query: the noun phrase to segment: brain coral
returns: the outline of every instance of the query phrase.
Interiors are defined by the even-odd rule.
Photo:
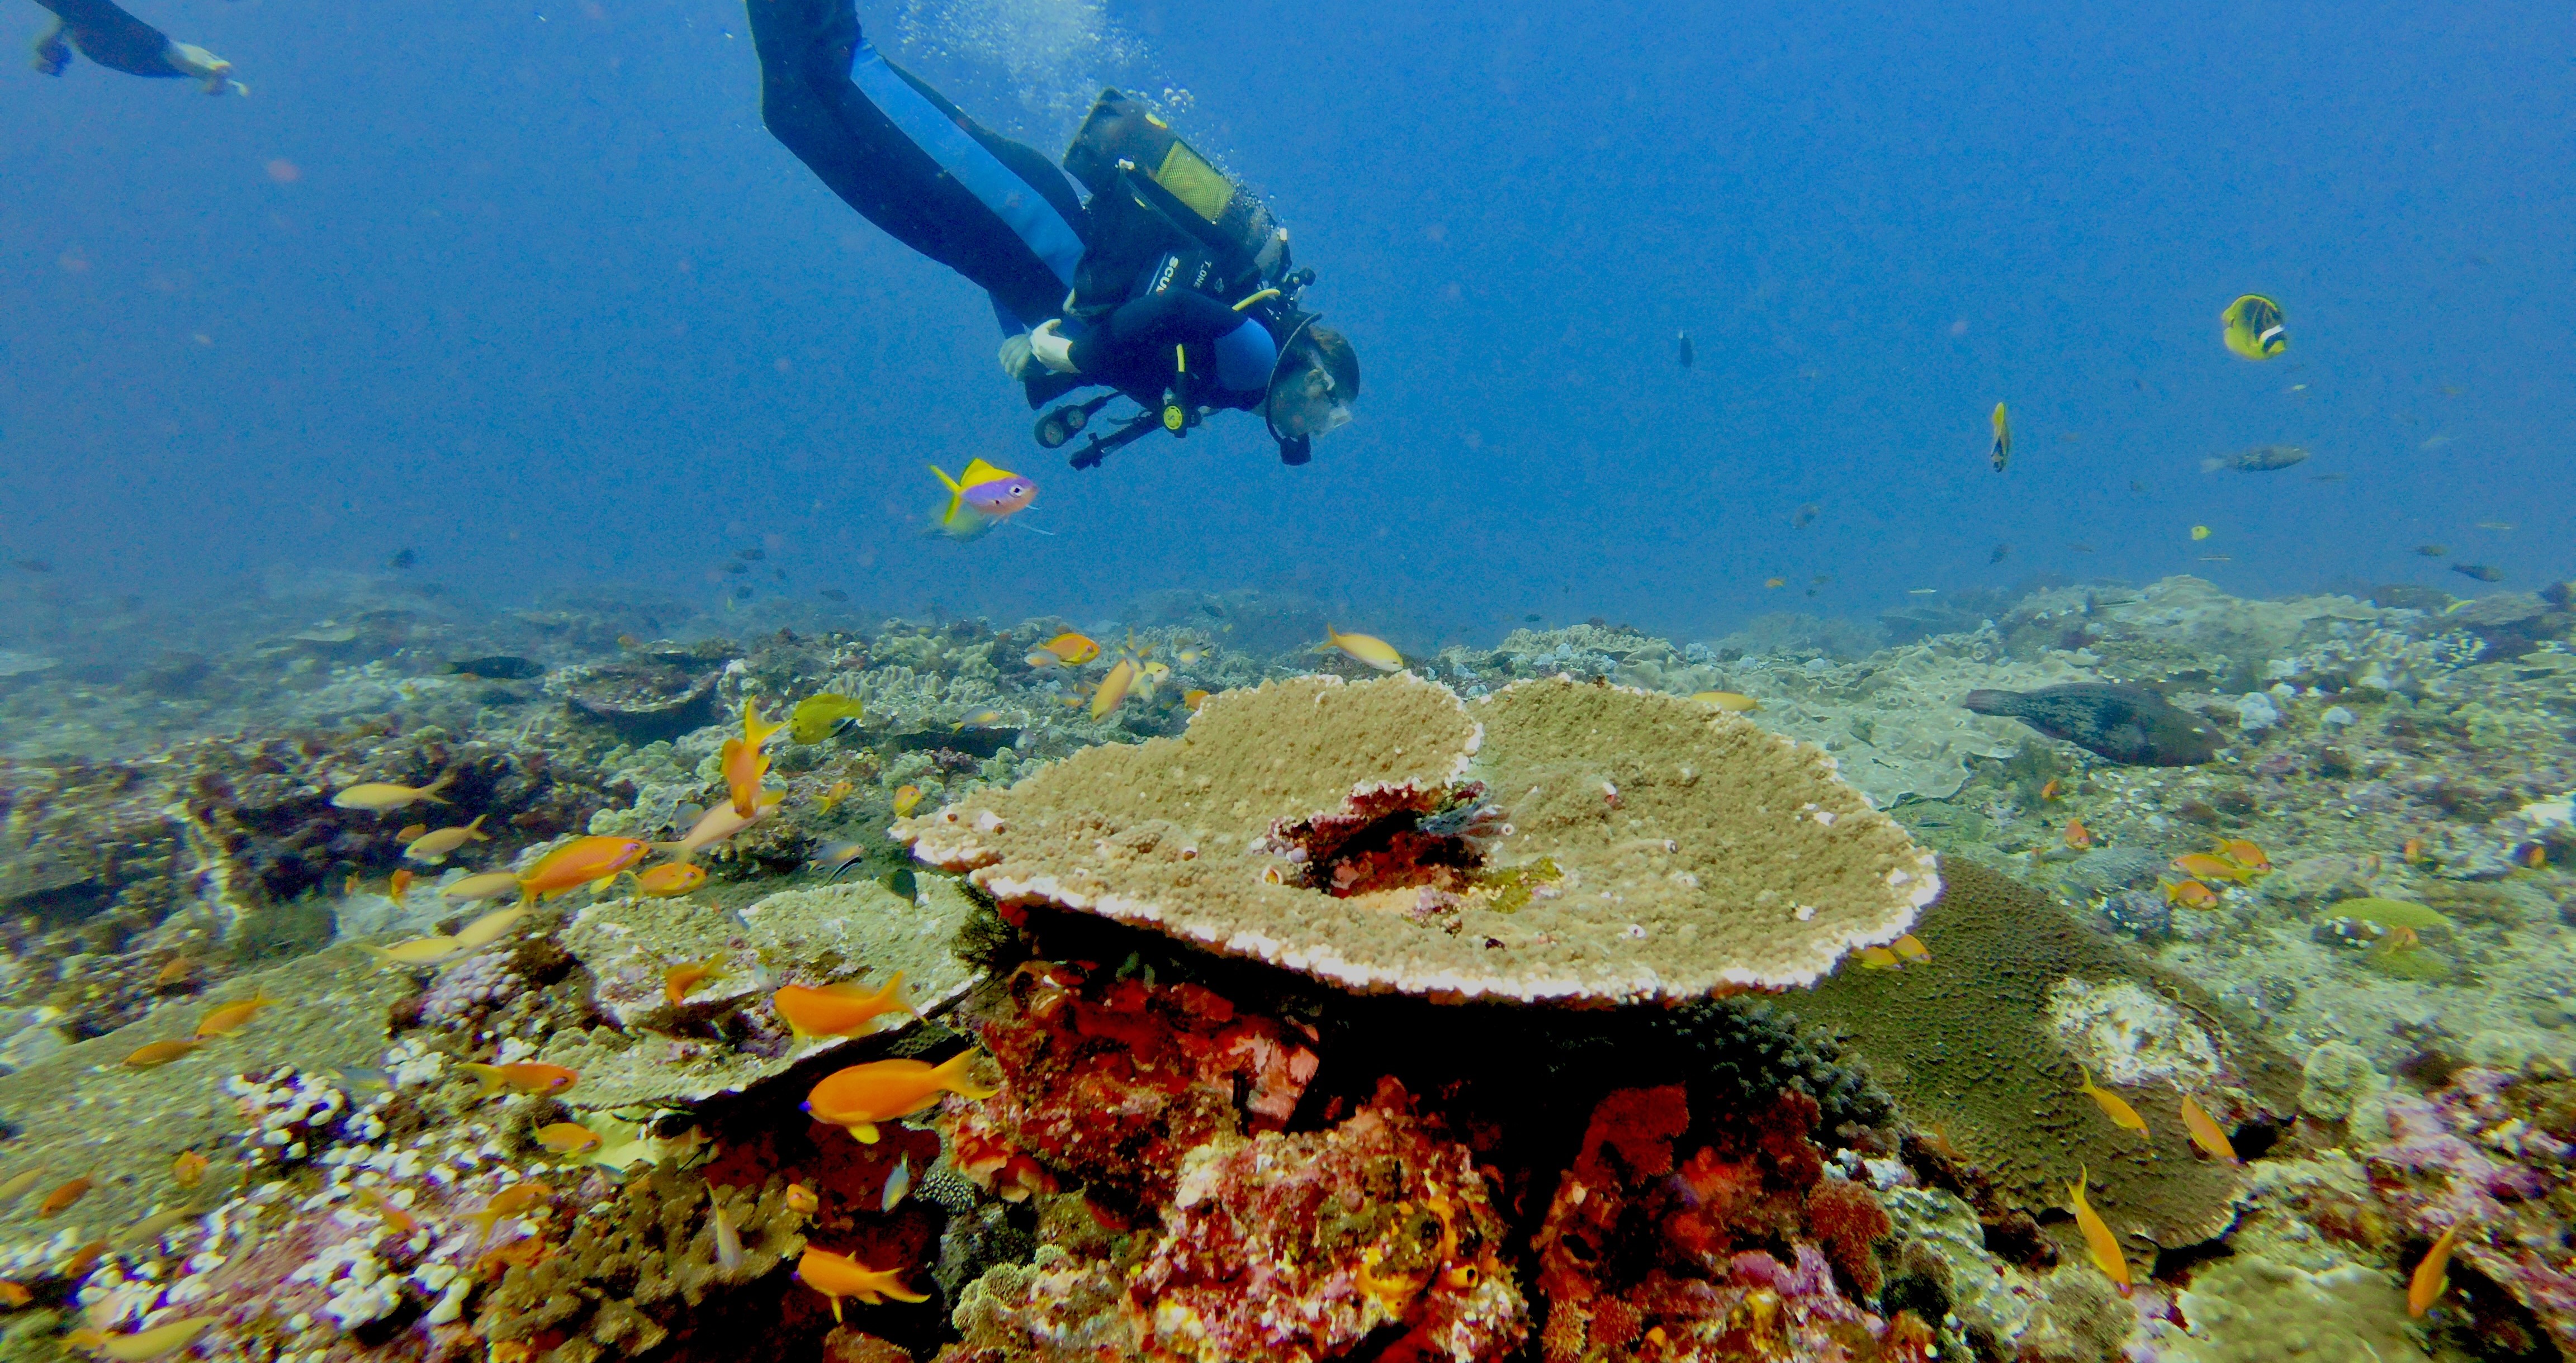
[[[987,790],[892,829],[924,862],[962,871],[1003,905],[1051,905],[1149,926],[1223,953],[1267,960],[1355,991],[1621,1003],[1813,984],[1852,947],[1893,940],[1939,891],[1935,860],[1837,778],[1827,755],[1686,699],[1558,680],[1519,683],[1469,705],[1439,685],[1403,674],[1358,684],[1306,676],[1211,698],[1181,737],[1085,750],[1004,790]]]

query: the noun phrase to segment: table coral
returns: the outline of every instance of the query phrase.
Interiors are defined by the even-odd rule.
[[[1718,992],[1811,984],[1852,947],[1895,939],[1939,889],[1932,858],[1834,775],[1826,755],[1681,698],[1559,681],[1522,682],[1468,705],[1437,684],[1402,675],[1356,685],[1310,676],[1210,698],[1183,737],[1086,750],[1004,790],[986,790],[892,829],[925,862],[962,871],[1003,905],[1062,907],[1155,928],[1218,952],[1266,960],[1358,992],[1590,1002],[1686,1001]]]

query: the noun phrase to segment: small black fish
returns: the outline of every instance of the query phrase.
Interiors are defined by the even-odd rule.
[[[2115,762],[2133,765],[2177,766],[2204,763],[2213,757],[2218,743],[2208,727],[2151,691],[2123,684],[2077,683],[2024,692],[1984,690],[1970,691],[1961,704],[1975,713],[2013,717],[2044,734],[2075,744]]]
[[[2495,583],[2503,580],[2506,574],[2500,569],[2488,565],[2478,564],[2455,563],[2450,565],[2451,570],[2484,583]]]
[[[2010,555],[2011,547],[2009,543],[1997,543],[1990,554],[1989,564],[1997,564],[2002,562]]]
[[[389,558],[388,567],[398,570],[408,569],[416,565],[419,557],[414,549],[407,547],[398,551]]]
[[[542,664],[527,658],[514,655],[491,655],[449,662],[448,669],[451,674],[472,676],[489,680],[527,680],[542,676],[547,669]]]
[[[2309,474],[2309,481],[2317,483],[2339,483],[2347,480],[2348,474],[2340,472]]]
[[[2132,479],[2128,484],[2130,492],[2143,494],[2148,491],[2147,485],[2142,481]]]
[[[14,559],[14,566],[26,572],[42,574],[48,574],[54,572],[54,566],[47,560],[39,558]]]
[[[836,602],[846,602],[849,598],[848,593],[842,589],[832,588],[821,588],[817,593],[824,598]]]
[[[2449,548],[2445,545],[2428,543],[2417,546],[2413,552],[2422,556],[2434,558],[2439,558],[2447,555]]]
[[[1686,369],[1693,366],[1695,359],[1695,347],[1689,333],[1685,330],[1679,333],[1677,339],[1677,355],[1679,366]]]
[[[722,571],[730,575],[743,575],[749,572],[748,566],[740,562],[729,562],[723,565]]]
[[[2096,552],[2095,548],[2088,543],[2076,542],[2067,546],[2070,552],[2090,554]]]
[[[778,581],[787,581],[788,575],[783,568],[772,568],[773,575]]]
[[[1813,522],[1821,513],[1821,506],[1811,503],[1800,506],[1793,515],[1792,524],[1797,527],[1803,527]]]
[[[737,557],[747,561],[760,561],[766,558],[765,549],[753,547],[737,551]]]
[[[1529,613],[1523,617],[1526,623],[1540,623],[1543,617],[1540,614],[1534,613]]]

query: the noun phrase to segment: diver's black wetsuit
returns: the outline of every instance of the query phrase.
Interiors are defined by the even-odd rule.
[[[888,62],[863,40],[852,0],[746,0],[756,50],[763,68],[763,119],[774,135],[844,201],[897,239],[986,289],[1006,332],[1062,317],[1093,226],[1071,180],[1042,154],[982,127],[922,82]],[[1196,400],[1210,406],[1251,408],[1263,397],[1276,347],[1267,331],[1213,298],[1179,289],[1130,301],[1083,327],[1067,322],[1078,377],[1042,376],[1029,384],[1032,407],[1076,387],[1101,384],[1134,393],[1160,393],[1171,374],[1174,345],[1212,345],[1215,363]]]
[[[39,37],[36,46],[38,70],[57,77],[68,67],[71,47],[99,65],[128,74],[156,78],[209,78],[209,71],[187,67],[173,60],[174,45],[162,31],[141,21],[108,0],[36,0],[57,17],[59,27]]]

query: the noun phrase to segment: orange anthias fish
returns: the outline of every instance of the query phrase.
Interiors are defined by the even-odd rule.
[[[28,1305],[33,1299],[33,1294],[23,1285],[11,1280],[0,1280],[0,1307],[14,1310]]]
[[[2240,884],[2250,881],[2255,873],[2252,869],[2227,858],[2210,854],[2194,853],[2176,858],[2172,864],[2177,869],[2192,877],[2204,880],[2224,880]]]
[[[639,839],[597,835],[578,838],[545,855],[528,874],[520,878],[522,902],[540,901],[585,885],[613,877],[640,862],[652,849],[652,844]]]
[[[2044,801],[2053,801],[2060,797],[2062,789],[2059,779],[2052,778],[2046,782],[2039,793],[2040,798]]]
[[[167,988],[186,981],[194,973],[194,962],[186,956],[172,958],[155,976],[154,982],[155,988]]]
[[[2180,1115],[2191,1142],[2209,1157],[2234,1165],[2241,1163],[2225,1130],[2188,1094],[2183,1094],[2180,1101]]]
[[[853,983],[814,987],[788,985],[775,992],[771,1004],[780,1017],[788,1021],[796,1040],[801,1043],[818,1038],[854,1035],[867,1028],[879,1016],[893,1012],[914,1013],[913,1007],[903,998],[903,973],[897,971],[882,988],[871,992]]]
[[[2452,1255],[2460,1229],[2460,1223],[2455,1223],[2443,1232],[2413,1271],[2407,1296],[2409,1316],[2421,1319],[2447,1289],[2447,1265]]]
[[[191,1150],[180,1153],[174,1160],[172,1168],[172,1178],[181,1188],[194,1188],[202,1179],[210,1167],[210,1161],[201,1153]]]
[[[807,1246],[795,1271],[796,1279],[829,1298],[836,1321],[842,1319],[842,1298],[849,1297],[870,1305],[881,1305],[886,1298],[907,1302],[927,1301],[926,1295],[910,1292],[901,1286],[902,1269],[874,1270],[847,1256]]]
[[[42,1218],[50,1218],[68,1209],[90,1190],[92,1183],[88,1178],[75,1178],[53,1189],[38,1207],[37,1215]]]
[[[213,1009],[201,1019],[195,1030],[195,1037],[200,1040],[230,1034],[249,1024],[263,1008],[280,1001],[260,993],[251,999],[239,1001]]]
[[[2063,840],[2068,847],[2081,849],[2091,847],[2096,840],[2094,836],[2080,818],[2070,819],[2063,832]]]
[[[681,1003],[695,986],[718,973],[723,963],[723,957],[711,957],[702,960],[675,965],[666,970],[663,979],[666,1002],[675,1006]]]
[[[784,1201],[788,1208],[799,1215],[809,1217],[819,1210],[819,1200],[813,1189],[801,1182],[791,1182],[785,1190]]]
[[[764,750],[765,741],[785,727],[785,722],[765,723],[759,717],[757,700],[745,698],[741,714],[743,736],[725,740],[720,752],[721,768],[730,796],[733,810],[738,817],[751,818],[757,816],[762,796],[761,785],[770,767],[770,761]]]
[[[2182,881],[2165,883],[2164,891],[2168,902],[2206,911],[2218,908],[2221,903],[2219,893],[2197,880],[2186,879]]]
[[[2402,858],[2408,864],[2416,864],[2426,860],[2427,843],[2425,839],[2419,836],[2407,838],[2402,847]]]
[[[524,1094],[545,1095],[558,1094],[572,1087],[579,1077],[578,1072],[561,1066],[536,1062],[521,1062],[501,1065],[470,1063],[459,1066],[481,1082],[478,1097],[489,1097],[506,1089]]]
[[[419,1230],[419,1222],[403,1208],[393,1202],[376,1188],[361,1188],[357,1194],[357,1200],[380,1215],[386,1227],[399,1236],[407,1236]]]
[[[1206,690],[1194,688],[1183,691],[1182,698],[1184,706],[1189,712],[1195,714],[1209,697],[1210,693]]]
[[[2271,864],[2265,849],[2251,840],[2222,838],[2216,840],[2215,854],[2251,871],[2260,872],[2271,870]]]
[[[2125,1298],[2132,1294],[2132,1282],[2129,1265],[2113,1233],[2086,1199],[2085,1188],[2089,1181],[2088,1170],[2081,1173],[2079,1182],[2069,1185],[2070,1206],[2087,1244],[2090,1255],[2098,1268],[2113,1281],[2120,1295]]]
[[[677,842],[655,844],[653,849],[676,854],[685,858],[705,847],[724,840],[776,813],[783,803],[784,794],[773,791],[763,791],[757,811],[749,819],[736,815],[729,802],[720,803],[700,816],[687,834]]]
[[[204,1043],[202,1039],[161,1040],[145,1045],[125,1057],[123,1063],[130,1068],[153,1068],[170,1063],[185,1056]]]
[[[2149,1134],[2147,1125],[2133,1107],[2120,1097],[2096,1086],[2090,1079],[2089,1070],[2080,1070],[2083,1076],[2080,1092],[2094,1099],[2106,1114],[2116,1125],[2144,1136]]]
[[[647,898],[670,898],[686,895],[705,883],[708,875],[704,869],[690,862],[670,862],[635,874],[637,892]]]
[[[1099,656],[1101,649],[1098,643],[1077,632],[1067,631],[1039,646],[1023,660],[1034,669],[1060,666],[1081,666]]]
[[[408,890],[414,881],[414,874],[408,868],[397,868],[389,878],[387,897],[398,906],[403,903]]]
[[[1098,685],[1089,703],[1089,713],[1094,720],[1102,719],[1121,704],[1142,670],[1134,660],[1122,657],[1110,670]]]
[[[551,1186],[542,1183],[530,1181],[515,1184],[494,1195],[484,1208],[463,1218],[478,1225],[480,1236],[488,1237],[497,1221],[524,1213],[528,1209],[545,1201],[551,1194]]]
[[[863,1144],[875,1144],[879,1138],[877,1124],[921,1112],[934,1105],[943,1091],[975,1099],[989,1098],[1000,1090],[979,1085],[966,1076],[976,1051],[969,1049],[936,1066],[912,1059],[883,1060],[842,1069],[818,1083],[802,1106],[817,1121],[845,1127]]]
[[[573,1122],[557,1122],[538,1128],[532,1134],[542,1148],[557,1155],[581,1155],[597,1149],[603,1144],[601,1137],[588,1127]]]

